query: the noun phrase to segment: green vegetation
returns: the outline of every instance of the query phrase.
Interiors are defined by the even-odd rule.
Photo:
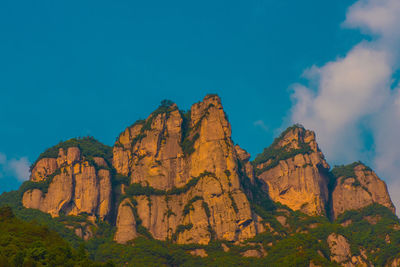
[[[365,166],[364,170],[365,171],[370,171],[372,170],[368,167],[367,167],[360,161],[351,164],[335,166],[332,170],[331,172],[334,177],[336,180],[340,178],[340,183],[342,184],[348,179],[353,177],[354,181],[351,186],[357,187],[361,187],[367,192],[371,195],[367,187],[363,186],[362,185],[358,179],[355,173],[354,168],[360,165],[361,165]]]
[[[55,176],[61,174],[61,170],[59,169],[57,169],[54,173],[48,176],[45,180],[38,182],[29,181],[29,180],[24,182],[20,187],[18,191],[21,193],[21,196],[27,191],[29,190],[38,189],[42,191],[45,195],[48,191],[49,185],[50,185]]]
[[[378,204],[374,204],[357,211],[354,210],[346,212],[338,217],[337,223],[342,223],[351,219],[351,224],[343,229],[343,234],[349,241],[351,245],[352,253],[359,254],[359,249],[364,247],[368,252],[368,257],[375,266],[384,266],[396,255],[400,253],[400,232],[394,229],[394,225],[399,225],[399,219],[387,208]],[[367,216],[377,217],[379,221],[375,224],[371,224],[366,220]],[[390,243],[386,243],[386,236],[390,236]],[[373,253],[370,251],[376,251]]]
[[[16,191],[2,194],[0,198],[0,207],[11,202],[16,215],[15,221],[23,219],[25,222],[13,221],[12,225],[17,233],[13,233],[8,226],[3,226],[3,217],[10,217],[10,209],[0,209],[0,227],[8,230],[0,232],[0,263],[21,260],[31,260],[46,261],[62,266],[79,266],[84,264],[88,266],[98,266],[94,261],[111,264],[111,260],[119,267],[129,262],[129,266],[235,266],[309,266],[309,262],[323,266],[339,266],[328,260],[330,253],[326,240],[330,233],[334,232],[342,235],[349,240],[353,254],[357,255],[361,248],[366,249],[368,258],[375,266],[383,266],[400,253],[400,231],[395,230],[394,225],[400,224],[398,219],[388,208],[375,204],[358,211],[349,211],[343,214],[335,221],[331,222],[325,217],[312,217],[299,212],[294,212],[281,205],[264,198],[259,190],[263,184],[249,186],[246,181],[241,181],[245,189],[251,196],[251,204],[253,209],[267,222],[271,225],[276,233],[267,231],[248,240],[247,244],[239,246],[224,242],[230,248],[230,252],[224,252],[221,246],[221,241],[214,241],[207,245],[190,244],[186,245],[177,245],[167,241],[163,242],[153,239],[148,230],[143,226],[136,209],[137,204],[133,198],[131,207],[137,223],[137,231],[141,236],[133,241],[134,246],[116,244],[113,240],[115,227],[106,222],[96,221],[93,227],[94,238],[85,242],[76,237],[72,231],[65,228],[65,225],[74,225],[85,222],[87,215],[83,214],[76,216],[63,216],[53,219],[48,215],[36,210],[26,209],[20,206],[20,193]],[[255,258],[244,258],[239,255],[246,250],[256,248],[261,245],[267,251],[268,256],[259,259]],[[205,249],[209,257],[203,258],[191,256],[188,252],[197,248]],[[180,233],[192,229],[193,225],[187,224],[178,227],[172,237],[172,241],[176,240]],[[365,220],[366,216],[379,216],[379,221],[374,225]],[[287,226],[283,227],[276,219],[277,215],[287,217]],[[13,239],[24,238],[20,245],[11,245],[9,235],[13,235]],[[210,212],[207,203],[202,200],[202,206],[209,218]],[[42,235],[40,231],[30,229],[43,229],[47,227],[52,230],[47,230],[46,235]],[[69,245],[55,234],[54,229],[72,245]],[[353,223],[346,227],[339,225],[350,219]],[[202,197],[193,197],[190,202],[200,201]],[[386,235],[390,236],[390,245],[385,241]],[[35,255],[32,250],[46,251]],[[210,232],[215,240],[215,234],[210,227]],[[1,250],[5,243],[8,250]],[[57,251],[57,258],[49,255],[55,255],[53,251]],[[66,260],[63,253],[69,256]],[[64,263],[59,264],[58,259]],[[23,231],[19,236],[18,231]]]
[[[75,234],[72,230],[65,228],[65,226],[62,222],[55,220],[48,214],[35,209],[27,209],[23,207],[21,201],[23,192],[23,188],[18,189],[20,190],[15,191],[7,192],[0,195],[0,207],[4,207],[7,206],[12,208],[13,212],[17,218],[27,222],[33,222],[48,227],[50,230],[55,231],[71,244],[74,248],[78,248],[82,241]]]
[[[114,174],[112,177],[112,182],[114,186],[123,184],[128,186],[130,181],[130,178],[126,176],[119,174]]]
[[[196,142],[199,137],[199,133],[196,133],[193,137],[189,138],[189,137],[187,138],[183,141],[181,146],[182,146],[183,153],[186,155],[190,155],[191,154],[195,151],[194,147],[194,143]]]
[[[119,186],[126,185],[125,195],[113,200],[118,204],[125,198],[129,198],[130,202],[126,204],[132,209],[139,237],[126,245],[116,244],[113,240],[115,233],[115,213],[106,221],[94,220],[84,213],[74,216],[59,215],[56,219],[38,210],[23,208],[21,202],[22,194],[28,190],[39,189],[45,194],[54,176],[60,173],[60,169],[43,181],[36,183],[28,181],[22,184],[19,190],[0,194],[0,262],[0,266],[115,266],[184,266],[310,266],[310,262],[320,266],[339,266],[329,260],[331,253],[326,239],[332,232],[342,235],[350,242],[352,255],[361,255],[361,250],[365,250],[369,261],[376,266],[385,266],[395,257],[400,255],[400,241],[399,220],[388,208],[375,204],[360,210],[347,211],[334,221],[330,221],[325,216],[315,217],[304,214],[272,201],[266,192],[264,182],[256,178],[252,182],[242,170],[241,162],[238,160],[238,171],[241,187],[248,197],[252,211],[260,216],[267,230],[240,244],[223,240],[216,240],[216,235],[210,223],[212,219],[210,208],[202,196],[195,196],[189,200],[183,208],[183,215],[188,215],[196,201],[200,201],[208,220],[208,230],[211,235],[211,242],[207,245],[192,244],[182,245],[175,244],[180,234],[193,229],[194,224],[179,224],[174,233],[171,228],[171,240],[163,241],[156,240],[144,225],[138,214],[136,196],[147,196],[149,211],[152,207],[150,195],[165,196],[167,207],[164,216],[177,216],[168,205],[170,197],[188,192],[204,177],[216,177],[214,173],[204,172],[197,177],[193,177],[182,187],[163,190],[137,183],[130,184],[130,178],[119,174],[112,169],[112,186],[116,197]],[[92,163],[92,157],[100,156],[111,162],[111,148],[102,145],[91,137],[81,139],[71,139],[45,151],[39,158],[50,157],[57,157],[59,148],[80,147],[83,155]],[[255,170],[259,173],[275,166],[282,160],[300,153],[309,153],[312,149],[306,144],[300,144],[300,149],[277,148],[277,145],[287,132],[301,125],[296,125],[289,128],[256,158],[252,164],[270,163],[263,170]],[[189,156],[194,150],[194,144],[199,137],[197,131],[202,119],[190,129],[190,111],[183,115],[183,131],[181,143],[184,154]],[[354,168],[362,162],[356,162],[345,166],[336,166],[329,174],[329,188],[332,189],[337,178],[345,179],[354,178],[353,186],[362,186],[355,175]],[[161,113],[171,113],[172,101],[164,100],[148,120],[135,123],[143,125],[141,133],[132,141],[136,142],[145,137],[144,131],[151,129],[152,120]],[[75,228],[88,229],[93,233],[93,238],[86,242],[76,236],[71,226]],[[245,258],[240,254],[250,249],[259,249],[267,252],[267,256],[260,258]],[[209,257],[202,258],[189,255],[193,249],[204,249]],[[231,191],[227,191],[232,207],[238,213],[238,207]],[[231,171],[225,170],[225,175],[231,187]],[[279,216],[284,217],[285,223],[281,223]],[[250,219],[240,225],[252,223]],[[223,251],[228,246],[229,252]]]
[[[255,168],[256,174],[258,175],[278,165],[280,160],[285,160],[289,158],[293,157],[298,154],[307,154],[312,152],[311,148],[308,144],[304,143],[299,143],[299,149],[290,149],[288,145],[281,147],[278,146],[279,142],[284,138],[286,134],[294,129],[299,128],[305,129],[299,123],[288,128],[277,138],[273,142],[269,147],[265,148],[263,152],[256,157],[252,163],[255,167],[256,166],[263,163],[269,162],[268,165],[261,169]]]
[[[331,171],[336,178],[342,178],[342,183],[348,178],[355,178],[356,180],[356,175],[354,169],[356,167],[361,164],[363,164],[360,162],[354,162],[354,163],[346,165],[336,165]]]
[[[174,241],[176,241],[178,236],[180,236],[178,235],[184,232],[184,231],[189,230],[193,228],[193,224],[189,223],[191,224],[183,225],[178,225],[176,230],[174,234],[172,235],[171,239]]]
[[[46,227],[33,222],[29,223],[21,220],[15,217],[10,207],[0,207],[0,266],[90,266],[114,266],[111,261],[107,264],[96,263],[90,260],[84,246],[79,247],[79,249],[74,249],[55,232]]]
[[[188,201],[188,203],[184,206],[183,213],[184,216],[188,214],[192,210],[194,210],[193,205],[194,202],[201,200],[203,200],[203,197],[199,196],[196,196],[194,197]]]
[[[149,185],[143,186],[142,184],[138,183],[133,183],[128,186],[125,191],[126,193],[126,197],[130,197],[135,196],[144,195],[148,196],[153,195],[177,195],[185,193],[190,189],[196,185],[200,179],[206,176],[210,176],[215,177],[215,174],[205,171],[198,176],[196,177],[192,177],[192,179],[187,182],[184,186],[177,188],[175,187],[169,190],[162,190],[154,188]]]
[[[80,150],[82,155],[87,158],[97,157],[101,157],[105,159],[107,163],[111,163],[112,155],[112,148],[108,146],[101,143],[92,137],[88,136],[89,137],[83,137],[73,138],[64,142],[60,142],[59,144],[48,149],[39,155],[38,159],[31,165],[31,170],[33,169],[37,162],[43,158],[57,158],[60,148],[66,150],[70,147],[78,147]]]

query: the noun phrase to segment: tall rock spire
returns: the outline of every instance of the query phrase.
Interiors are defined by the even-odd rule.
[[[180,243],[199,243],[206,244],[213,239],[239,240],[251,237],[257,233],[249,202],[245,194],[241,191],[239,179],[236,152],[231,137],[231,128],[224,111],[219,97],[215,95],[208,95],[200,102],[193,105],[190,111],[185,114],[179,111],[175,104],[162,105],[145,120],[126,129],[119,137],[114,148],[113,165],[119,174],[129,175],[131,184],[130,188],[142,186],[150,188],[154,192],[147,195],[127,188],[127,197],[133,198],[134,207],[142,224],[155,238],[163,240],[172,239]],[[119,210],[123,210],[121,205]]]

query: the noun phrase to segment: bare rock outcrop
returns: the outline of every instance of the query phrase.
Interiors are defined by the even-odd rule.
[[[367,259],[367,255],[366,255],[365,251],[361,250],[360,255],[356,256],[354,255],[352,256],[349,242],[344,236],[335,233],[331,233],[327,238],[327,242],[331,253],[330,260],[338,263],[342,266],[349,267],[353,267],[360,266],[364,267],[373,266]]]
[[[142,223],[156,239],[164,240],[172,239],[178,243],[191,243],[208,244],[213,238],[234,241],[252,237],[258,232],[255,224],[248,199],[240,187],[238,171],[238,156],[231,138],[231,129],[218,96],[209,95],[201,102],[194,104],[189,112],[185,114],[179,111],[176,105],[172,103],[162,105],[145,120],[141,121],[126,129],[118,138],[113,150],[113,165],[119,174],[129,176],[131,184],[139,184],[145,187],[151,187],[156,191],[165,193],[132,196],[137,204],[136,209]]]
[[[394,206],[391,200],[385,183],[369,168],[360,162],[357,162],[346,166],[343,166],[333,169],[333,173],[337,175],[336,185],[332,193],[332,210],[334,218],[348,210],[357,210],[375,203],[380,204],[388,208],[392,211],[395,212]]]
[[[22,201],[24,207],[38,209],[49,214],[54,217],[58,217],[61,211],[67,215],[77,215],[84,213],[91,215],[98,216],[102,219],[109,215],[111,208],[112,200],[111,176],[110,172],[107,168],[107,163],[101,158],[95,158],[94,161],[98,163],[94,165],[82,155],[79,147],[69,147],[66,152],[63,148],[59,148],[58,158],[43,158],[37,162],[32,172],[31,177],[31,182],[39,182],[38,185],[43,184],[42,186],[35,186],[24,193]]]
[[[120,243],[124,244],[131,240],[132,240],[138,236],[136,230],[136,222],[133,211],[133,204],[127,199],[126,199],[120,203],[118,210],[117,221],[116,220],[117,230],[114,239]]]
[[[246,151],[238,145],[235,145],[235,148],[237,156],[240,161],[241,172],[250,179],[251,183],[254,184],[255,178],[254,168],[250,161],[250,159],[251,155]]]
[[[346,238],[341,235],[334,233],[333,233],[328,236],[327,240],[331,253],[331,260],[339,263],[343,263],[347,261],[350,261],[351,257],[351,253],[350,246]]]
[[[49,175],[55,172],[58,167],[57,166],[57,160],[54,158],[43,158],[37,162],[34,168],[32,169],[31,174],[30,180],[35,182],[39,182],[43,180]]]
[[[296,125],[289,128],[278,138],[274,142],[274,143],[255,159],[254,163],[257,167],[258,177],[266,183],[268,192],[272,200],[279,202],[289,207],[294,210],[299,210],[310,215],[320,215],[325,214],[326,206],[329,197],[328,190],[328,179],[326,175],[329,166],[326,162],[322,153],[319,149],[315,139],[315,133]]]

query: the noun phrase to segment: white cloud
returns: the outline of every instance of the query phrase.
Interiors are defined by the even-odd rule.
[[[301,123],[306,127],[317,131],[321,146],[331,159],[355,160],[354,157],[362,145],[354,133],[357,132],[357,122],[365,116],[371,114],[379,110],[388,94],[387,89],[390,83],[392,72],[386,51],[379,51],[369,48],[367,44],[363,43],[353,48],[344,58],[340,58],[333,62],[329,62],[320,68],[313,66],[311,76],[309,70],[306,71],[307,76],[315,82],[318,88],[308,88],[301,85],[295,85],[292,97],[295,103],[292,109],[292,121]]]
[[[344,24],[346,26],[354,28],[359,28],[369,33],[380,35],[381,38],[398,38],[398,27],[400,20],[399,16],[400,8],[400,1],[396,0],[360,0],[350,7],[348,11],[346,20]]]
[[[18,180],[23,181],[28,180],[30,175],[30,170],[29,172],[30,164],[27,158],[25,157],[23,157],[19,159],[11,159],[8,164],[9,164],[9,168],[14,172]]]
[[[256,121],[252,124],[257,127],[259,127],[266,132],[270,131],[269,130],[268,126],[263,122],[265,121],[259,120]]]
[[[8,176],[12,176],[16,177],[19,181],[24,181],[29,179],[30,173],[29,168],[30,170],[30,164],[29,160],[25,157],[22,157],[18,159],[14,158],[7,160],[6,154],[0,153],[0,178],[6,175]]]
[[[400,87],[399,87],[393,91],[393,92],[385,105],[385,108],[377,115],[373,122],[374,136],[375,137],[376,151],[375,163],[376,167],[379,172],[393,181],[400,180],[400,103]]]
[[[396,205],[400,208],[400,180],[398,176],[400,169],[400,89],[391,90],[391,84],[400,62],[398,51],[400,44],[400,33],[398,29],[400,24],[400,0],[360,0],[348,9],[344,26],[358,29],[365,33],[370,34],[372,39],[368,41],[364,41],[351,48],[344,58],[339,58],[320,67],[314,66],[304,72],[303,76],[311,81],[312,87],[307,87],[300,84],[293,85],[291,117],[292,122],[298,122],[316,131],[318,140],[329,161],[340,163],[347,163],[359,159],[364,160],[366,149],[364,145],[363,134],[367,128],[373,138],[374,146],[373,157],[368,159],[370,164],[374,165],[379,175],[388,181],[391,194]]]

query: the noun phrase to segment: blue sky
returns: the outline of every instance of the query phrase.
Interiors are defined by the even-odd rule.
[[[145,118],[164,99],[172,99],[182,109],[186,109],[209,93],[219,93],[233,129],[233,139],[254,156],[268,146],[281,129],[294,122],[300,122],[322,134],[322,146],[330,163],[348,163],[359,158],[379,168],[379,150],[375,146],[382,134],[370,125],[369,115],[384,116],[382,105],[373,110],[342,108],[343,99],[331,108],[336,111],[343,110],[343,117],[352,119],[341,121],[333,133],[328,126],[335,125],[336,121],[313,106],[324,105],[323,97],[334,85],[318,84],[346,68],[346,59],[357,56],[359,44],[368,44],[367,48],[389,43],[383,36],[388,28],[374,28],[374,20],[369,24],[352,13],[349,7],[355,4],[374,5],[375,0],[345,1],[296,0],[214,1],[126,1],[15,1],[2,0],[0,6],[0,192],[17,188],[26,175],[24,168],[46,148],[73,137],[90,135],[111,146],[116,137],[124,128],[140,118]],[[346,137],[351,144],[357,143],[357,147],[346,150],[347,142],[334,146],[344,152],[338,153],[327,140],[341,141],[334,136]],[[392,63],[389,77],[393,79],[397,64]],[[370,8],[361,5],[354,8],[357,12]],[[382,173],[393,182],[393,172]],[[371,99],[361,96],[362,104]],[[337,128],[350,130],[337,133]],[[348,98],[360,96],[349,93]],[[371,18],[373,14],[368,13],[364,17]],[[394,0],[383,0],[389,4]],[[354,113],[361,115],[353,118]]]

